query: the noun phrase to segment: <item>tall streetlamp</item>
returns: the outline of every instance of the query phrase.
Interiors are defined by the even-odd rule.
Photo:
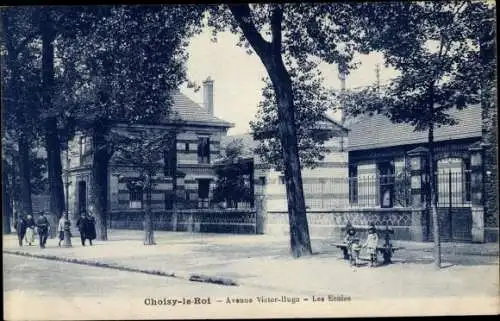
[[[64,215],[64,241],[63,246],[66,247],[72,247],[71,240],[70,226],[69,213],[69,185],[70,187],[71,183],[69,180],[69,170],[70,166],[69,149],[69,143],[66,152],[66,175],[65,180],[66,202],[66,209]]]

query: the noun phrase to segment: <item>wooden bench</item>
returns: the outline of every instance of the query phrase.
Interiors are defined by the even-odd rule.
[[[378,234],[383,232],[385,241],[382,246],[377,246],[377,252],[381,254],[383,258],[383,264],[392,264],[392,257],[395,251],[402,249],[404,247],[394,247],[391,242],[390,238],[390,234],[394,234],[394,231],[389,229],[386,225],[386,229],[376,229],[377,233]],[[342,250],[344,259],[349,260],[348,248],[347,244],[342,242],[343,243],[334,243],[333,245]],[[369,228],[355,228],[356,232],[366,230]],[[346,228],[342,228],[342,230],[346,230]]]

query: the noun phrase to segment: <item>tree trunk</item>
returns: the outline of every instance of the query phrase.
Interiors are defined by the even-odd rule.
[[[278,132],[283,151],[284,175],[285,175],[289,220],[291,252],[294,257],[298,257],[312,254],[304,196],[297,142],[294,111],[292,87],[291,79],[284,65],[280,55],[275,55],[270,63],[266,64],[266,68],[273,84],[275,90],[278,108],[278,120],[279,118]]]
[[[28,214],[32,214],[31,184],[31,173],[30,144],[27,139],[25,133],[21,131],[18,143],[19,152],[20,186],[20,202],[21,208],[23,213]]]
[[[437,197],[436,174],[436,170],[434,160],[434,127],[432,121],[429,126],[428,133],[428,157],[429,179],[429,184],[431,200],[430,205],[433,224],[434,253],[434,262],[437,269],[441,269],[441,256],[440,233],[440,227],[438,214],[437,207]]]
[[[246,38],[263,63],[274,87],[278,108],[278,132],[283,152],[283,159],[285,172],[290,231],[290,241],[292,256],[297,257],[312,254],[305,204],[297,142],[294,114],[293,95],[291,78],[283,62],[281,54],[282,48],[282,31],[283,9],[277,6],[273,9],[270,20],[272,40],[271,42],[264,40],[258,31],[253,21],[251,10],[248,4],[233,4],[228,6]]]
[[[3,234],[11,234],[11,218],[13,214],[12,207],[12,202],[11,187],[9,183],[9,178],[6,170],[7,166],[6,167],[6,162],[3,162],[2,181],[2,205],[3,227]]]
[[[61,216],[65,208],[64,199],[64,189],[62,177],[62,170],[60,144],[57,132],[57,121],[55,118],[51,118],[46,121],[45,136],[45,142],[47,155],[49,188],[50,200],[50,212],[47,216],[52,227],[51,229],[50,236],[53,237],[56,235],[56,228],[58,220]]]
[[[153,176],[148,174],[146,180],[146,202],[145,206],[144,225],[145,238],[144,239],[144,245],[155,245],[154,233],[152,217],[151,203],[152,199],[152,183],[151,181]]]
[[[48,216],[49,221],[52,226],[50,236],[54,237],[56,233],[56,224],[64,209],[64,194],[62,178],[62,169],[60,155],[60,143],[58,133],[56,114],[54,116],[54,107],[52,101],[52,97],[54,89],[54,47],[53,42],[55,38],[55,32],[48,8],[42,8],[42,16],[40,20],[40,26],[42,42],[42,100],[43,112],[47,114],[45,122],[45,140],[47,155],[50,199],[50,212]]]
[[[94,132],[92,138],[93,152],[92,171],[92,182],[90,190],[91,194],[91,203],[94,208],[96,220],[96,228],[97,238],[104,241],[108,239],[107,234],[107,201],[108,179],[108,168],[110,157],[107,148],[105,137],[106,130],[104,126],[97,125],[94,129]]]

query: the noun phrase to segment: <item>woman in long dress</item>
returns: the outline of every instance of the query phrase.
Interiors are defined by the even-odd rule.
[[[35,226],[36,226],[34,218],[33,219],[32,215],[28,215],[26,221],[26,228],[25,241],[30,247],[35,240]]]

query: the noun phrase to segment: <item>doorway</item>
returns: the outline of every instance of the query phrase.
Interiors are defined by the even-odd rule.
[[[80,216],[82,212],[86,212],[87,206],[87,191],[86,182],[84,181],[79,181],[78,184],[78,216]]]

